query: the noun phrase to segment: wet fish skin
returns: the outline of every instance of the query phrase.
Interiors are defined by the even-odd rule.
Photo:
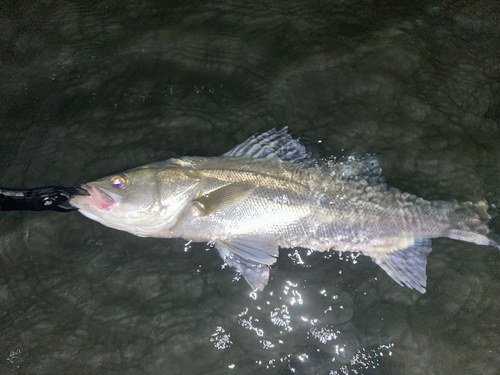
[[[152,164],[101,179],[83,186],[91,195],[74,197],[72,203],[85,215],[107,226],[142,236],[169,238],[183,238],[197,242],[213,242],[228,264],[236,268],[255,290],[262,290],[269,280],[269,266],[276,261],[279,247],[302,247],[318,251],[333,249],[341,251],[359,251],[373,259],[398,283],[425,292],[426,278],[425,269],[427,256],[430,251],[430,238],[447,237],[483,245],[500,246],[488,227],[487,203],[483,202],[473,204],[425,200],[389,187],[380,181],[380,167],[372,159],[360,164],[358,159],[345,163],[316,167],[301,145],[284,131],[278,132],[273,130],[248,141],[221,157],[185,157]],[[124,186],[117,187],[117,182],[125,181]]]

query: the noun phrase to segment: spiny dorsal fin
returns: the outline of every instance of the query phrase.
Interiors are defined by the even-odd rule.
[[[225,156],[252,158],[263,158],[273,160],[279,159],[292,162],[307,159],[310,155],[299,141],[294,139],[287,133],[288,127],[284,127],[282,130],[278,131],[274,128],[269,131],[256,136],[254,135],[241,144],[222,155]]]

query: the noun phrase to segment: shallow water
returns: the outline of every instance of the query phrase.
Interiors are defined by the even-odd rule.
[[[379,1],[285,2],[168,2],[169,6],[143,0],[123,2],[109,0],[96,3],[52,1],[2,3],[0,10],[0,187],[73,186],[132,167],[180,155],[220,155],[255,133],[286,126],[317,156],[344,155],[357,149],[377,154],[389,184],[429,199],[486,200],[500,206],[500,93],[499,6],[494,2],[420,1],[417,6],[385,6]],[[367,258],[282,249],[265,291],[255,296],[206,244],[188,244],[184,241],[139,238],[101,226],[76,213],[16,212],[0,214],[0,373],[15,374],[496,374],[500,366],[500,254],[497,249],[442,239],[434,240],[428,263],[428,290],[425,295],[399,286]],[[498,217],[491,224],[500,233]]]

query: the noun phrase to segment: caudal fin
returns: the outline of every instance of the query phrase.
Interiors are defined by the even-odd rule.
[[[500,249],[500,236],[497,235],[492,232],[490,232],[487,236],[489,240],[490,241],[489,246],[494,246]]]
[[[426,281],[426,267],[427,257],[431,250],[431,241],[427,238],[386,238],[383,245],[375,246],[370,255],[373,261],[383,269],[399,284],[415,289],[421,293],[425,293]],[[484,200],[476,203],[469,202],[451,205],[444,202],[437,203],[448,205],[448,218],[450,226],[446,235],[450,238],[475,243],[481,245],[500,247],[500,237],[492,232],[488,224],[491,218],[488,212],[488,204]]]
[[[488,224],[491,218],[488,212],[489,207],[487,202],[483,200],[475,203],[468,202],[457,204],[449,216],[451,228],[448,235],[449,238],[475,243],[480,245],[493,246],[500,248],[500,237],[493,233]]]

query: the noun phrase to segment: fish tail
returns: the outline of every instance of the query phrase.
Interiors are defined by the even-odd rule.
[[[488,234],[488,237],[490,241],[489,246],[494,246],[500,249],[500,236],[497,235],[492,232]]]
[[[374,247],[372,252],[367,254],[399,284],[415,289],[421,293],[425,293],[426,281],[426,270],[427,257],[431,250],[431,242],[429,238],[410,237],[404,238],[398,237],[394,238],[386,238],[384,242]],[[492,232],[488,224],[491,218],[488,212],[489,207],[486,201],[480,201],[476,203],[469,202],[450,205],[446,203],[449,210],[447,214],[449,222],[449,228],[447,236],[454,239],[475,243],[481,245],[494,246],[500,249],[500,237]],[[445,204],[445,202],[438,202],[438,204]]]
[[[500,237],[493,233],[489,225],[491,217],[488,211],[490,207],[486,201],[482,200],[478,202],[468,202],[456,204],[449,216],[451,228],[448,234],[449,239],[450,238],[475,243],[480,245],[493,246],[500,248]]]

